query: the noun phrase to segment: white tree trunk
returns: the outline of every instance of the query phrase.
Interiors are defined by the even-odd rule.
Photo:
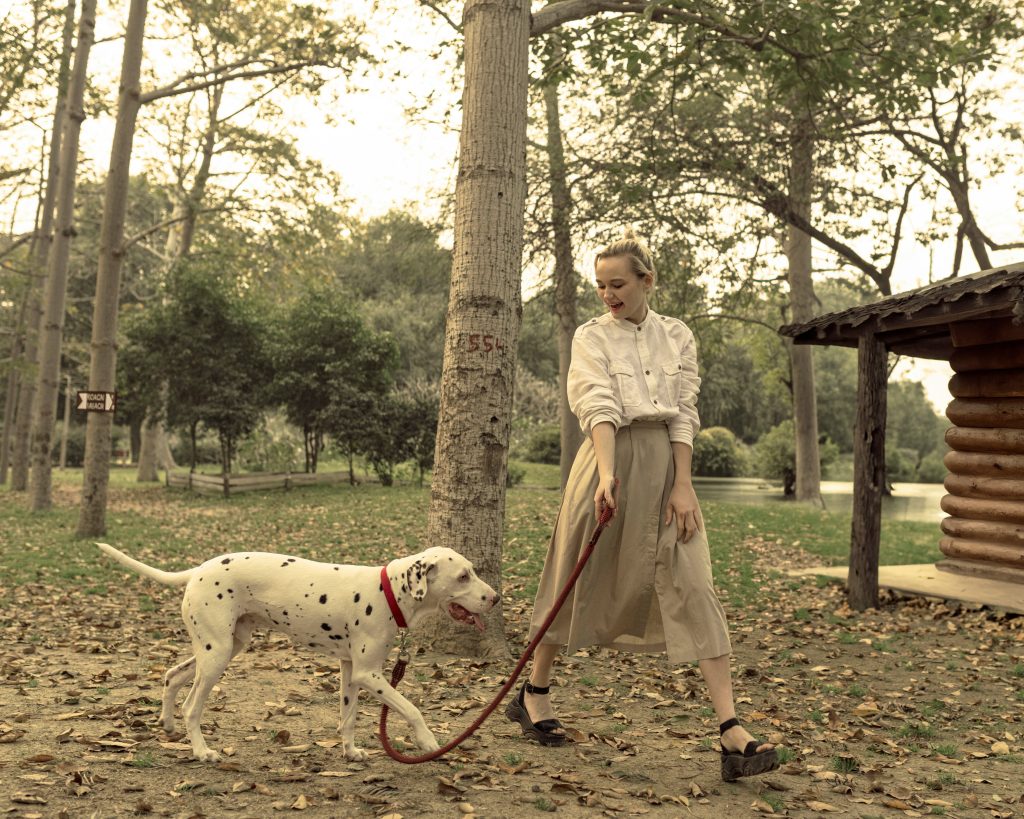
[[[157,448],[161,431],[158,422],[152,423],[144,421],[141,427],[141,439],[136,478],[136,482],[156,482],[160,479],[157,470]]]
[[[25,491],[28,483],[30,440],[34,411],[38,358],[38,343],[47,270],[47,263],[53,241],[53,223],[59,177],[61,148],[67,102],[67,93],[73,44],[75,0],[71,0],[66,7],[62,41],[63,45],[57,77],[57,93],[47,163],[47,178],[40,210],[40,220],[30,256],[31,283],[26,303],[24,341],[21,350],[27,369],[18,380],[17,402],[15,414],[14,449],[12,455],[12,490]],[[12,402],[14,397],[9,394],[8,403]],[[5,436],[9,430],[5,424]]]
[[[90,391],[114,391],[116,380],[117,321],[123,249],[124,224],[127,207],[130,162],[140,94],[139,86],[147,0],[131,0],[125,36],[117,116],[112,144],[110,166],[106,183],[100,237],[100,248],[93,316],[89,386]],[[88,413],[82,498],[78,527],[79,537],[93,537],[105,534],[105,517],[111,450],[112,413]]]
[[[456,185],[453,266],[446,330],[436,454],[427,542],[454,548],[473,561],[481,576],[499,592],[501,588],[501,560],[508,446],[510,434],[515,362],[522,308],[520,295],[525,195],[525,151],[528,71],[529,4],[523,0],[467,0],[464,13],[465,81],[458,175]],[[488,618],[485,636],[438,619],[425,637],[437,646],[461,654],[507,654],[500,604]]]
[[[823,506],[820,491],[821,482],[815,385],[812,349],[809,345],[790,344],[794,417],[796,436],[796,499]],[[813,319],[816,300],[813,288],[811,237],[790,225],[787,239],[788,274],[793,323],[802,323]],[[813,188],[814,146],[810,123],[800,123],[793,134],[790,174],[790,196],[793,211],[809,221]]]
[[[74,202],[78,149],[81,125],[85,118],[83,103],[89,56],[94,39],[96,0],[83,0],[73,67],[68,93],[64,128],[58,166],[58,187],[56,196],[55,235],[49,249],[43,313],[40,326],[39,362],[31,439],[31,508],[36,511],[49,508],[52,501],[51,445],[55,421],[70,244],[74,233]]]

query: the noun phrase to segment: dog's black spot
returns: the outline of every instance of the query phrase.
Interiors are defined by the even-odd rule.
[[[250,556],[247,556],[243,559],[248,560],[250,559]]]
[[[218,593],[217,596],[218,599],[223,599],[223,595],[222,593]]]
[[[215,581],[215,586],[219,586],[219,581]]]
[[[379,590],[382,591],[383,591],[383,585],[381,582],[379,585]]]
[[[326,623],[322,623],[321,626],[322,630],[327,631],[331,631],[332,629],[331,625]]]
[[[366,647],[365,645],[364,645],[361,650],[361,653],[365,653]]]
[[[401,590],[404,594],[406,591],[406,587],[404,583],[403,583],[401,587]]]
[[[225,558],[220,562],[223,564],[228,564],[231,562],[231,558]]]
[[[366,608],[365,612],[367,616],[371,615],[372,611],[372,605],[368,605]]]
[[[199,582],[202,582],[204,578],[202,577],[200,577],[199,580]]]
[[[233,589],[230,588],[227,590],[229,594],[233,594]]]
[[[320,604],[326,604],[328,599],[326,594],[322,594],[319,599]]]
[[[356,593],[354,597],[354,602],[357,603],[360,601],[360,594],[358,593]]]
[[[288,557],[287,562],[295,562],[296,559],[294,558],[289,558]]]
[[[287,610],[283,610],[283,615],[288,616],[288,614]]]
[[[205,647],[206,650],[208,651],[212,650],[212,645],[208,643],[207,643]]]
[[[344,639],[342,635],[331,635],[330,638],[332,640],[340,640]]]
[[[335,571],[340,571],[340,567],[339,566],[335,566],[333,567]]]
[[[288,567],[290,563],[286,562],[282,564],[282,567]]]
[[[318,644],[314,643],[315,642],[311,642],[308,644],[310,648],[311,647],[315,648],[319,647]]]
[[[344,696],[344,705],[349,705],[349,698],[346,694],[346,696]]]
[[[359,619],[356,619],[354,625],[357,626],[359,625]]]
[[[382,694],[382,689],[377,689],[377,694],[380,695]]]

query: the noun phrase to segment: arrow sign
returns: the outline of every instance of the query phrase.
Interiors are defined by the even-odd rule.
[[[77,391],[77,409],[90,412],[114,412],[116,408],[116,392],[93,391]]]

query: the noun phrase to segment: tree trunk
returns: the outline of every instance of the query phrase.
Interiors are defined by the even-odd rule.
[[[885,481],[885,448],[887,357],[885,345],[869,333],[860,337],[858,349],[858,400],[854,445],[854,500],[851,537],[851,549],[847,582],[849,605],[857,611],[878,605],[878,575],[881,520],[881,496]]]
[[[12,482],[12,490],[25,491],[28,484],[31,432],[33,423],[39,348],[38,343],[48,260],[53,242],[53,227],[55,206],[61,167],[61,147],[66,118],[67,96],[74,30],[75,0],[71,0],[66,7],[62,40],[63,44],[57,78],[57,95],[48,155],[47,178],[40,210],[40,220],[30,256],[31,283],[27,297],[22,354],[27,367],[19,380],[18,400],[15,422]]]
[[[14,423],[20,388],[22,380],[18,376],[18,371],[15,365],[21,354],[21,340],[17,336],[12,346],[11,363],[5,395],[5,401],[2,437],[0,437],[0,485],[6,484],[9,470],[11,446],[13,442],[12,427]]]
[[[147,0],[131,0],[125,37],[118,105],[108,176],[106,181],[92,331],[89,391],[114,391],[116,384],[117,323],[123,255],[124,224],[127,207],[130,159],[139,104],[139,82],[147,4]],[[105,534],[105,516],[109,478],[113,413],[88,413],[82,498],[78,527],[79,537],[93,537]]]
[[[946,174],[945,177],[952,197],[958,212],[962,220],[961,229],[969,244],[979,266],[978,270],[986,270],[992,267],[985,239],[973,213],[970,202],[968,184],[958,176],[953,174]]]
[[[56,196],[55,233],[48,254],[43,318],[40,325],[39,361],[31,438],[31,508],[36,511],[49,508],[52,501],[51,444],[55,420],[70,244],[74,234],[74,203],[78,149],[81,125],[85,118],[83,103],[89,56],[94,37],[96,0],[83,0],[78,29],[78,35],[67,98],[64,129],[61,143]]]
[[[516,354],[522,311],[520,291],[525,197],[525,155],[530,7],[524,0],[467,0],[464,13],[465,79],[458,176],[456,186],[453,267],[446,327],[437,439],[427,542],[455,549],[470,559],[486,582],[501,590],[502,529]],[[500,604],[486,618],[487,628],[483,636],[439,619],[425,636],[436,647],[462,655],[507,654]]]
[[[555,262],[555,310],[558,321],[560,456],[560,470],[561,488],[565,488],[571,467],[582,440],[582,432],[576,418],[570,410],[567,395],[567,379],[571,356],[571,346],[577,322],[576,306],[577,280],[575,271],[570,227],[572,203],[566,172],[559,108],[558,83],[554,81],[544,87],[547,128],[547,151],[551,184],[553,241]],[[556,40],[554,59],[558,59],[562,51]]]
[[[157,469],[157,447],[159,443],[160,431],[156,424],[147,420],[143,422],[141,429],[141,438],[136,479],[137,482],[155,482],[159,480]]]
[[[820,465],[815,385],[812,349],[809,345],[790,344],[796,453],[796,499],[823,507],[820,491]],[[786,248],[792,319],[796,324],[806,322],[813,318],[816,303],[812,279],[812,252],[810,236],[794,227],[789,225]],[[813,137],[809,123],[799,123],[793,135],[790,172],[790,197],[793,211],[809,222],[813,187]]]

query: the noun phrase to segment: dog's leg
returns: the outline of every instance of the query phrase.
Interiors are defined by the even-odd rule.
[[[178,693],[183,686],[193,679],[195,672],[195,657],[193,656],[171,669],[165,674],[163,700],[160,718],[164,730],[169,733],[174,730],[174,717],[175,701]]]
[[[367,752],[355,745],[354,734],[354,727],[357,714],[359,687],[352,681],[352,672],[353,666],[351,660],[342,660],[340,664],[340,715],[339,730],[343,744],[343,751],[346,759],[357,761],[365,761],[368,757]]]
[[[395,689],[390,684],[378,670],[356,668],[354,674],[354,683],[374,696],[403,717],[412,728],[414,737],[420,748],[427,752],[437,750],[439,746],[433,734],[428,727],[420,711],[408,700]]]
[[[201,725],[202,713],[209,695],[223,673],[231,658],[231,648],[226,641],[216,643],[208,643],[197,651],[195,681],[182,709],[187,736],[192,746],[193,754],[196,759],[206,762],[216,762],[220,760],[220,755],[208,747],[202,734]]]

